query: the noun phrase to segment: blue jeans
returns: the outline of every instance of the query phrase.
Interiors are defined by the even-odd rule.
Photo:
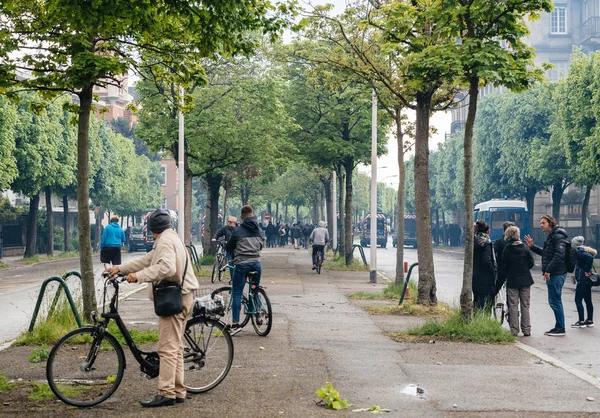
[[[260,262],[250,262],[236,265],[233,276],[232,293],[232,322],[236,323],[240,323],[240,317],[242,294],[245,286],[247,273],[251,271],[258,271],[258,276],[255,285],[258,287],[262,273],[262,270]]]
[[[564,311],[561,297],[562,289],[566,279],[567,274],[563,274],[559,275],[551,275],[549,281],[545,284],[547,284],[548,294],[548,301],[550,306],[554,313],[556,323],[554,327],[561,330],[565,330],[565,322]]]

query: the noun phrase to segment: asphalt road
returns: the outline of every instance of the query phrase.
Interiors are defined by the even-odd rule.
[[[61,276],[70,271],[80,271],[78,258],[46,263],[42,263],[14,268],[8,268],[0,270],[0,345],[17,337],[29,326],[41,286],[44,280],[52,276]],[[94,264],[95,285],[98,299],[102,298],[102,281],[100,275],[104,267],[99,260],[99,255],[95,255]],[[53,282],[47,286],[46,295],[52,295],[43,300],[41,309],[48,308],[51,298],[55,294],[58,287],[57,282]],[[73,295],[80,294],[80,286],[79,281],[75,276],[66,280]],[[122,258],[123,262],[142,256],[143,252],[132,253],[122,252]],[[123,291],[131,290],[140,285],[134,284],[123,284]]]
[[[537,265],[532,271],[535,283],[532,288],[530,310],[532,325],[532,337],[519,337],[519,341],[527,345],[543,352],[577,369],[594,377],[600,377],[600,346],[597,342],[600,335],[600,324],[593,328],[574,329],[569,326],[578,320],[574,299],[574,291],[575,287],[569,276],[563,290],[563,302],[567,332],[566,337],[548,337],[542,333],[554,327],[554,315],[547,301],[547,289],[540,269]],[[462,254],[449,252],[442,250],[434,250],[434,264],[436,279],[438,300],[453,305],[458,305],[462,283],[463,259]],[[396,249],[392,247],[390,239],[387,249],[377,248],[377,269],[395,277]],[[405,260],[410,264],[417,261],[417,249],[404,248]],[[592,296],[595,307],[600,308],[600,293],[594,290]],[[418,271],[416,267],[410,280],[415,280],[418,276]],[[369,262],[370,250],[365,249],[365,254]],[[596,324],[600,319],[596,318]],[[508,329],[506,322],[504,326]]]

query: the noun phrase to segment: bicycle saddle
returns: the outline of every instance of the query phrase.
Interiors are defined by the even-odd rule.
[[[247,282],[252,284],[253,283],[257,280],[259,273],[258,271],[251,271],[247,273]]]

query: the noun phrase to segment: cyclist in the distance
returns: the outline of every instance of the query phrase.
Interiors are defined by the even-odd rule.
[[[313,230],[309,238],[309,242],[313,242],[312,251],[312,269],[315,270],[317,262],[317,252],[320,250],[323,257],[325,253],[325,246],[329,240],[329,235],[328,231],[325,227],[325,221],[318,221],[318,227]]]
[[[250,205],[246,205],[241,208],[241,215],[242,223],[232,233],[226,245],[226,251],[233,253],[233,263],[235,266],[232,283],[232,329],[239,328],[240,324],[240,316],[242,295],[246,281],[247,274],[252,271],[257,271],[258,273],[255,284],[258,288],[262,272],[260,260],[260,252],[264,246],[265,236],[254,216],[253,209]],[[257,318],[256,322],[262,326],[262,318]]]
[[[238,226],[237,222],[237,218],[231,215],[228,219],[228,224],[221,227],[213,237],[212,240],[214,243],[222,237],[224,237],[225,244],[228,242],[234,229]],[[226,250],[226,254],[228,262],[231,263],[233,259],[233,255],[230,251]]]

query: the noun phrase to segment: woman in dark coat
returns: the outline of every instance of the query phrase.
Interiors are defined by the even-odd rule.
[[[474,251],[473,264],[472,287],[475,307],[481,309],[490,309],[494,290],[497,271],[497,267],[492,243],[489,236],[489,226],[482,220],[478,220],[475,224]]]
[[[519,332],[519,305],[521,309],[521,316],[520,327],[524,336],[531,336],[531,325],[529,309],[530,305],[530,288],[534,282],[530,270],[534,265],[534,260],[533,255],[527,245],[520,241],[520,229],[515,226],[509,226],[504,233],[504,239],[506,243],[502,254],[502,258],[501,262],[505,271],[507,280],[508,319],[511,332],[516,337]]]

